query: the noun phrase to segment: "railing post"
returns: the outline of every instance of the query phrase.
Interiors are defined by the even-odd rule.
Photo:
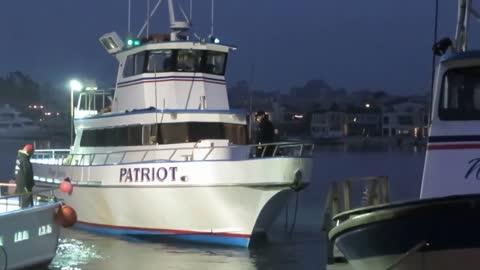
[[[349,178],[347,178],[343,183],[343,207],[342,211],[347,211],[351,209],[351,182]]]
[[[124,152],[122,157],[119,163],[120,164],[122,164],[126,155],[127,152]]]
[[[150,150],[145,150],[145,152],[142,158],[141,162],[143,162],[145,159],[149,151]]]
[[[388,203],[390,201],[389,194],[389,185],[388,178],[387,176],[383,176],[382,179],[383,184],[382,185],[382,195],[383,203]]]

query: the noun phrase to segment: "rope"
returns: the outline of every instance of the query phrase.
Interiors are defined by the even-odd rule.
[[[292,235],[296,224],[298,208],[299,196],[300,192],[296,192],[296,198],[295,205],[294,216],[292,226],[290,232],[289,231],[290,236]]]
[[[289,231],[288,227],[289,229],[288,219],[289,221],[289,204],[287,201],[286,208],[285,221],[284,228],[285,232],[289,234],[290,236],[293,234],[296,224],[298,209],[299,199],[300,195],[299,197],[300,192],[296,192],[295,205],[293,215],[293,219],[292,224]]]

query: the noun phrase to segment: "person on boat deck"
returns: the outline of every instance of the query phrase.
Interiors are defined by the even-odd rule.
[[[23,149],[18,151],[18,153],[15,168],[16,192],[17,194],[21,194],[19,203],[22,208],[34,205],[33,204],[33,198],[31,193],[34,185],[33,176],[33,171],[30,159],[34,152],[34,147],[30,144],[26,144]]]
[[[257,122],[256,137],[256,143],[261,144],[274,143],[274,127],[272,123],[269,119],[267,114],[263,111],[258,111],[255,115],[255,121]],[[262,151],[264,156],[270,156],[273,154],[274,146],[257,146],[256,157],[262,156]]]

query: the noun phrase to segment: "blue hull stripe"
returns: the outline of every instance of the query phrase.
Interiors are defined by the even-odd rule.
[[[234,237],[230,237],[221,235],[209,234],[178,234],[165,232],[153,231],[148,231],[125,229],[118,229],[114,228],[97,226],[93,226],[85,224],[77,223],[75,226],[75,228],[88,231],[95,233],[106,235],[137,237],[145,239],[151,238],[156,240],[156,237],[161,236],[168,238],[200,243],[215,244],[243,247],[248,247],[251,238]]]

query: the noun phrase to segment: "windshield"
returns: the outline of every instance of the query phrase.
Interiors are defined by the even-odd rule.
[[[439,111],[439,116],[441,120],[480,120],[480,67],[474,68],[450,69],[444,76],[441,92]]]

